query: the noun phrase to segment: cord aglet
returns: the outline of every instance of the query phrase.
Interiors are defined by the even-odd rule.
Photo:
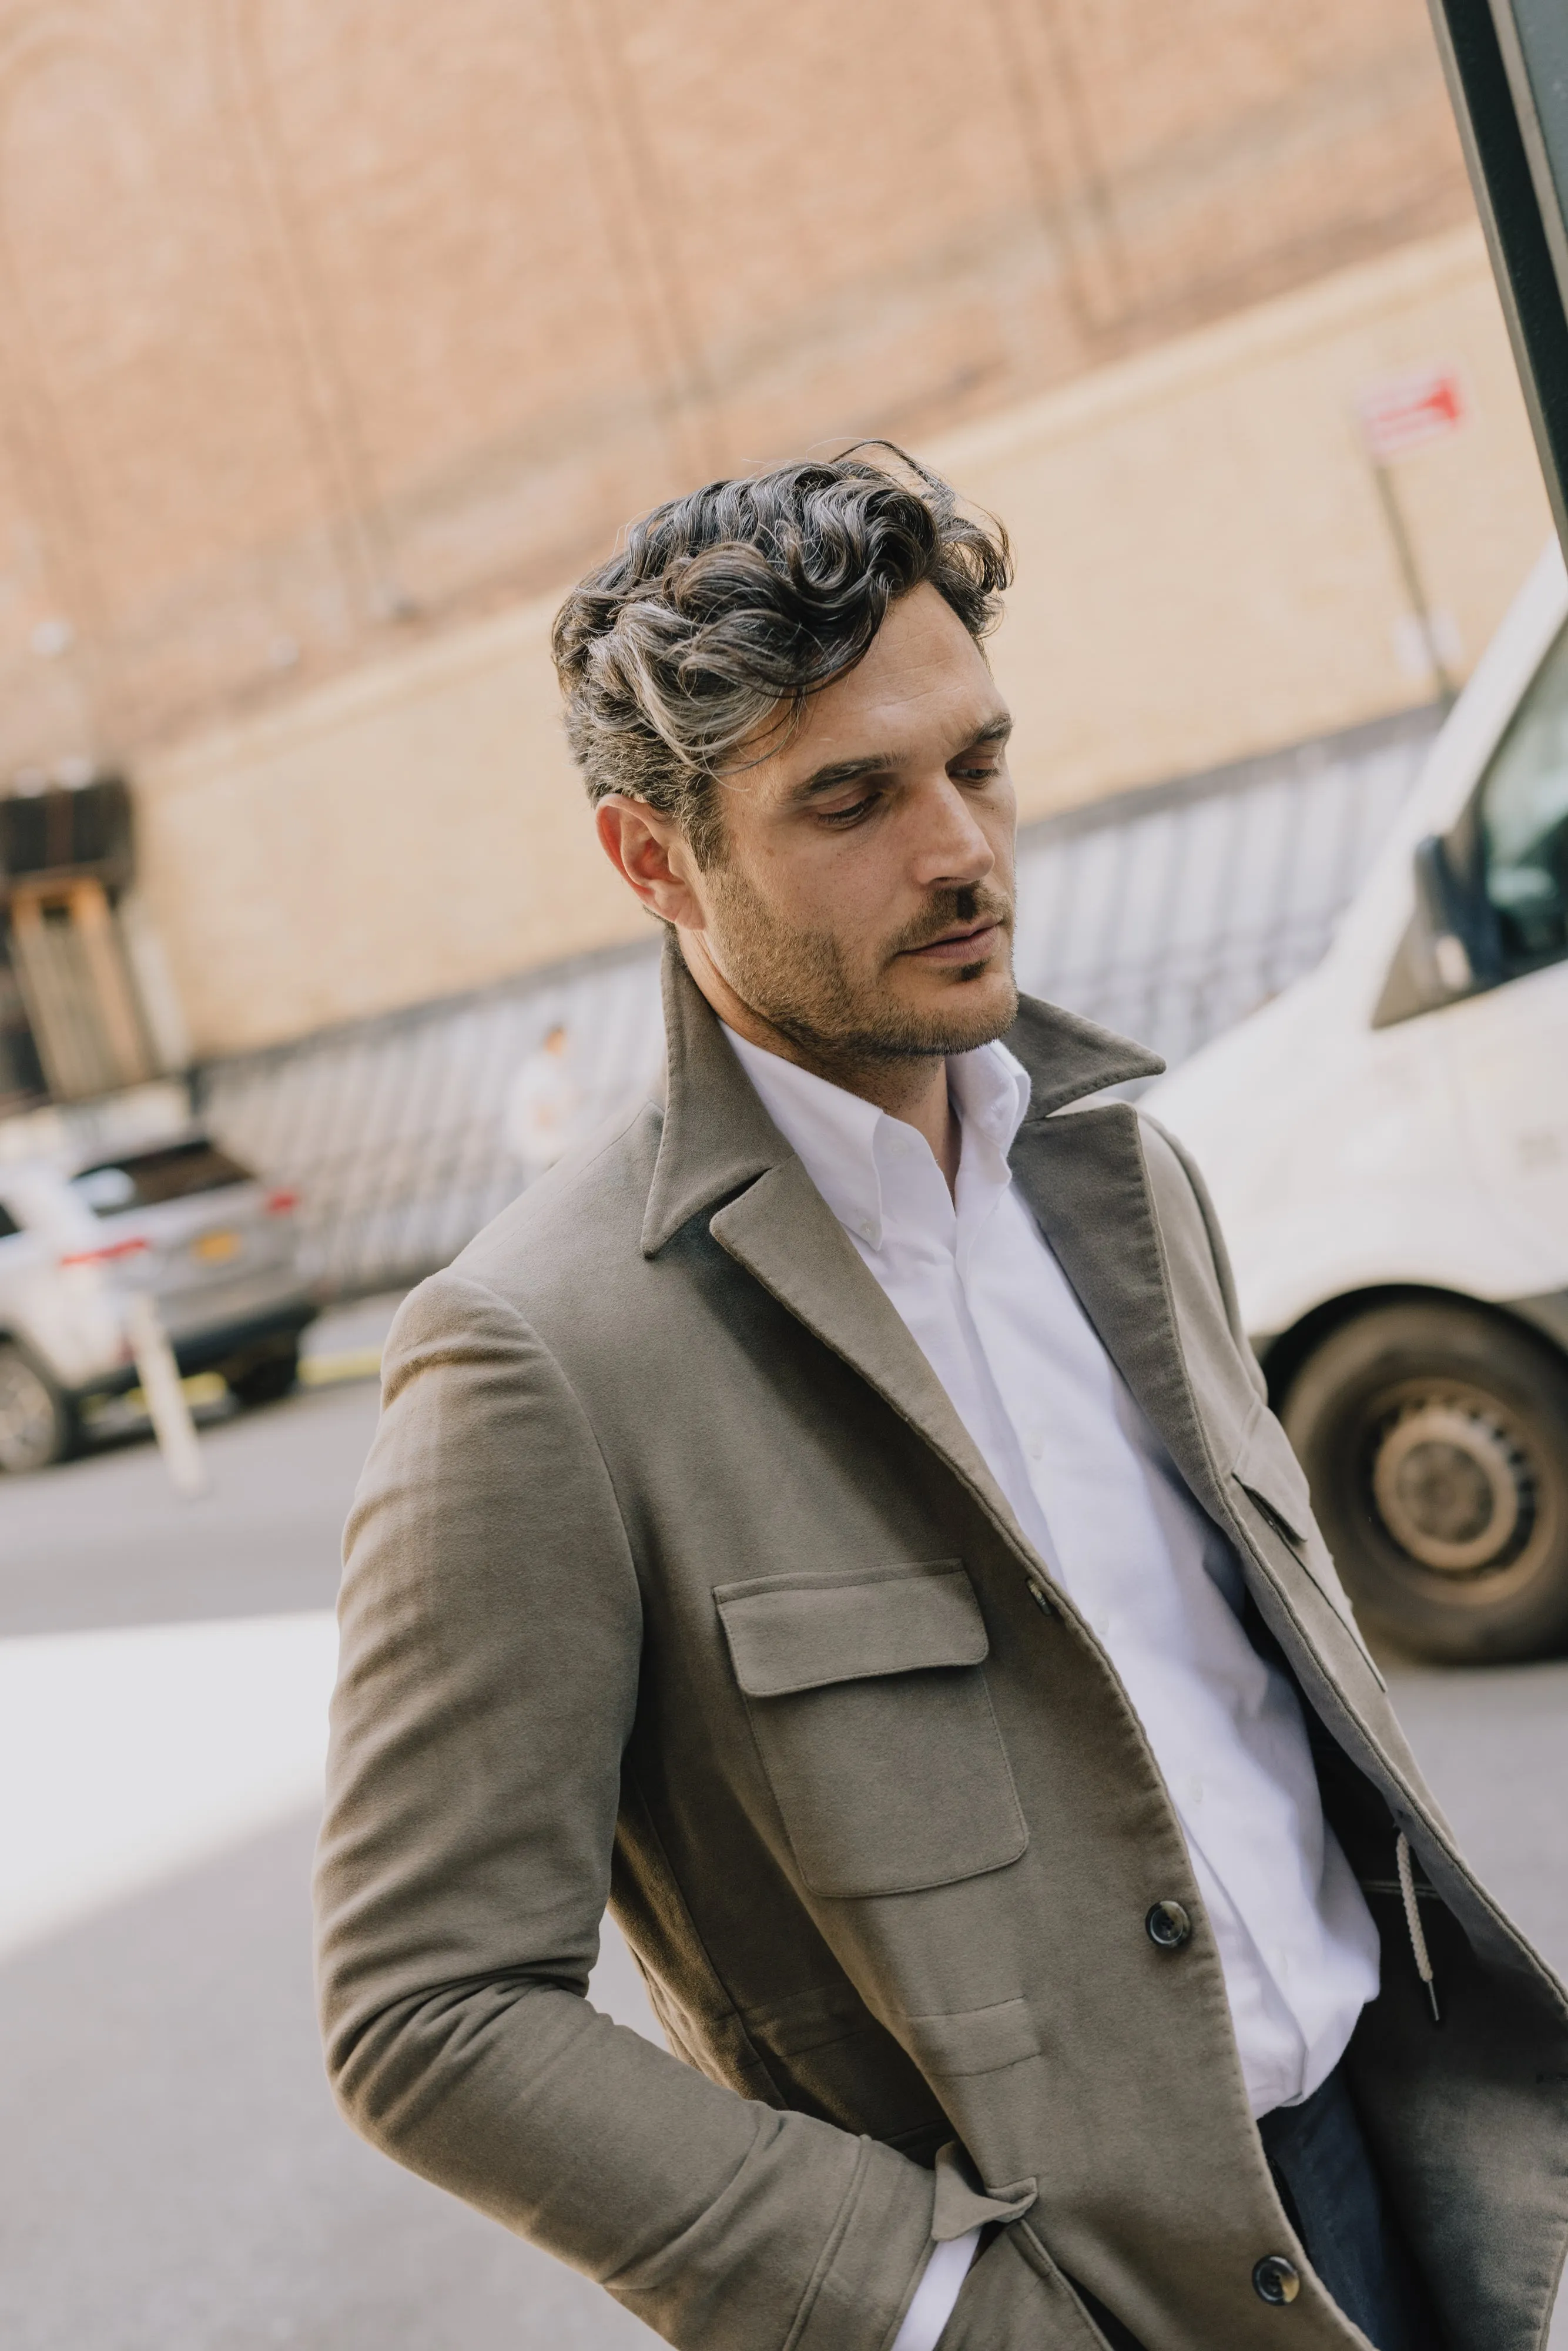
[[[1397,1874],[1411,1947],[1417,1974],[1426,1989],[1435,2025],[1441,2025],[1441,2017],[1432,1967],[1420,1916],[1408,1838],[1402,1831],[1396,1837],[1396,1855]]]

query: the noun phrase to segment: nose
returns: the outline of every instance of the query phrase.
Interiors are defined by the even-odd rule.
[[[919,798],[919,834],[913,876],[924,889],[972,886],[988,878],[996,864],[996,852],[968,799],[944,771]]]

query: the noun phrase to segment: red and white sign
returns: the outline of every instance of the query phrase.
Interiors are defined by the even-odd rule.
[[[1357,413],[1364,444],[1374,463],[1383,465],[1431,444],[1459,429],[1467,420],[1468,411],[1458,372],[1450,368],[1428,368],[1382,380],[1365,390],[1357,402]]]

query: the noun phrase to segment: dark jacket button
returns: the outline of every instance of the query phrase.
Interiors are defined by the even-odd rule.
[[[1193,1921],[1184,1905],[1173,1900],[1164,1900],[1154,1905],[1146,1915],[1145,1927],[1150,1940],[1162,1950],[1174,1950],[1182,1947],[1191,1937]]]
[[[1281,2306],[1293,2302],[1300,2292],[1301,2279],[1297,2267],[1286,2257],[1275,2254],[1264,2257],[1254,2267],[1252,2280],[1256,2293],[1268,2304]]]

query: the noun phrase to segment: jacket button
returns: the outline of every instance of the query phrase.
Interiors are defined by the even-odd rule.
[[[1193,1930],[1191,1917],[1184,1906],[1173,1899],[1155,1903],[1147,1913],[1145,1924],[1149,1939],[1161,1950],[1176,1950],[1187,1942]]]
[[[1277,2254],[1264,2257],[1256,2265],[1252,2273],[1254,2288],[1260,2299],[1270,2305],[1282,2306],[1295,2301],[1300,2291],[1301,2280],[1297,2268],[1288,2258]]]

